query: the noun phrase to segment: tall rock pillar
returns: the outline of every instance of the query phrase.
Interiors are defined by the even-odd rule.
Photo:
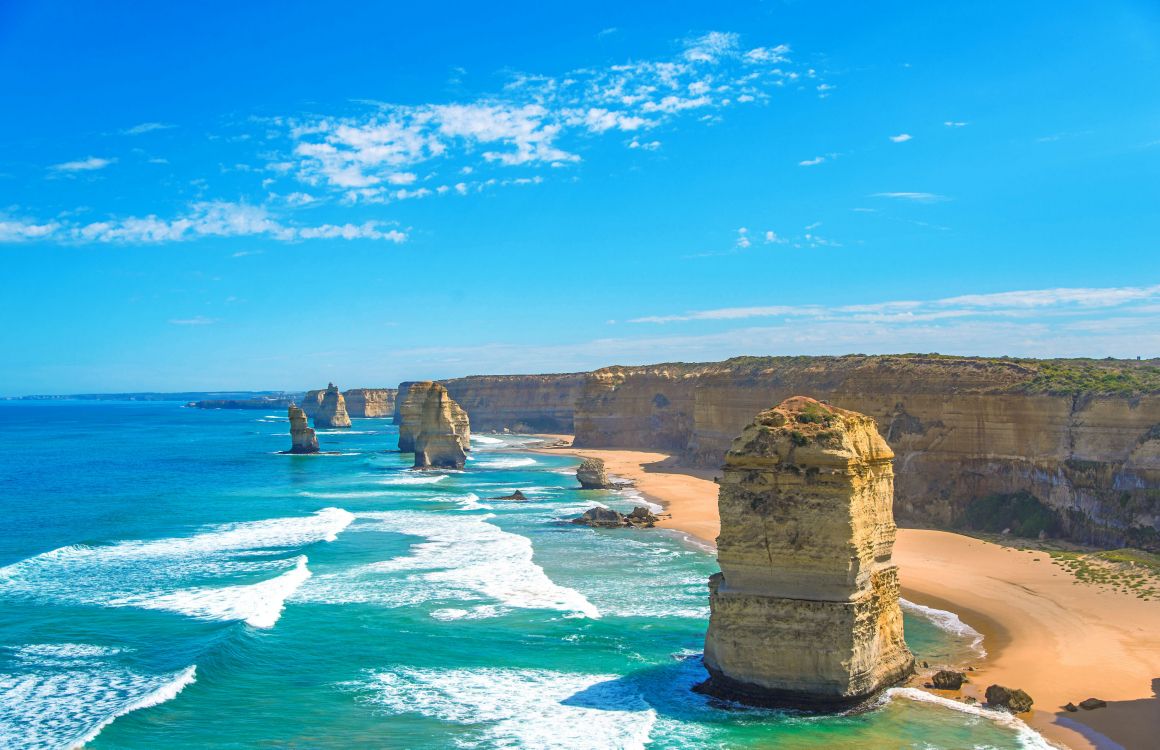
[[[893,519],[893,454],[869,417],[829,406],[807,397],[793,397],[759,414],[734,441],[725,461],[719,494],[721,530],[717,546],[721,571],[709,579],[711,614],[703,661],[711,677],[698,688],[710,694],[759,705],[787,705],[821,709],[837,708],[858,702],[913,672],[913,658],[904,641],[897,569],[891,558],[896,529]]]
[[[319,444],[314,429],[310,428],[304,410],[291,403],[288,408],[288,416],[290,424],[290,432],[292,440],[292,446],[289,453],[296,454],[319,453]]]
[[[346,409],[345,400],[342,394],[332,382],[322,394],[321,401],[314,416],[315,427],[320,429],[331,428],[350,428],[352,424]]]

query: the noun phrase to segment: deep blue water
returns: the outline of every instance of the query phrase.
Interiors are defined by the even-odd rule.
[[[476,436],[467,471],[410,472],[410,456],[396,453],[397,432],[388,419],[355,420],[353,430],[320,432],[321,447],[338,455],[286,456],[288,424],[281,412],[192,410],[173,403],[0,402],[4,441],[0,463],[0,749],[57,748],[88,742],[92,748],[688,748],[1023,747],[1039,741],[1020,728],[922,699],[915,691],[892,691],[873,712],[822,718],[715,705],[688,689],[705,676],[698,659],[708,618],[706,578],[717,569],[713,556],[668,531],[592,530],[565,522],[597,501],[625,511],[640,499],[631,492],[579,492],[572,458],[526,453],[524,436]],[[973,639],[910,611],[906,636],[919,658],[950,665],[971,658]],[[494,500],[517,489],[530,496],[526,504]]]

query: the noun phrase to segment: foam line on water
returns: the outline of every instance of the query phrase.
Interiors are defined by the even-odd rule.
[[[519,468],[537,465],[536,459],[528,457],[518,457],[516,458],[502,458],[483,460],[478,460],[471,463],[471,468],[485,468],[502,469]]]
[[[487,436],[473,434],[470,438],[472,443],[477,443],[481,445],[502,445],[505,441],[501,439]]]
[[[981,658],[987,653],[982,644],[984,637],[981,633],[962,621],[956,613],[945,610],[938,609],[915,603],[901,598],[900,603],[903,610],[911,612],[927,619],[943,630],[969,641],[970,648],[978,653]]]
[[[166,593],[153,593],[111,601],[111,606],[132,606],[142,608],[177,612],[195,618],[220,621],[243,621],[255,628],[269,629],[274,626],[283,612],[286,599],[291,595],[311,576],[305,556],[299,556],[294,568],[277,577],[254,584],[229,586],[216,588],[206,587],[192,588]]]
[[[1025,750],[1059,750],[1054,745],[1016,716],[1004,710],[994,710],[963,703],[915,688],[907,687],[899,687],[886,690],[887,699],[900,697],[913,701],[934,704],[953,710],[987,719],[1016,733],[1019,744]]]
[[[644,750],[658,717],[632,684],[616,675],[593,675],[529,669],[455,669],[443,670],[402,668],[374,673],[360,688],[371,692],[370,700],[395,714],[416,713],[453,724],[479,726],[480,739],[488,746],[549,750],[603,750],[610,748]]]
[[[413,511],[385,511],[359,514],[357,530],[393,532],[424,539],[411,547],[407,555],[313,578],[293,599],[332,603],[372,602],[385,606],[411,606],[429,601],[496,602],[513,609],[548,609],[598,619],[600,612],[581,592],[556,584],[533,559],[533,547],[529,538],[508,532],[489,522],[493,514],[472,515]]]
[[[19,665],[34,668],[35,672],[0,674],[0,747],[27,750],[58,750],[62,748],[78,748],[90,742],[106,727],[121,716],[172,700],[186,687],[196,681],[196,664],[170,674],[144,675],[106,661],[92,658],[92,653],[100,653],[100,647],[91,647],[93,651],[72,664],[58,664],[59,669],[44,671],[44,664],[35,660]],[[62,650],[53,645],[43,646],[50,652],[64,655],[79,644],[59,644],[67,648]],[[33,653],[42,650],[33,645]],[[116,653],[115,649],[103,653]]]
[[[378,480],[377,484],[390,485],[401,485],[399,486],[413,485],[434,484],[445,480],[449,476],[445,474],[426,475],[411,475],[409,474],[390,477],[385,479]]]

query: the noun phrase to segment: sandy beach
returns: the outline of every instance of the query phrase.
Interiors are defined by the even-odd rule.
[[[1157,747],[1160,736],[1160,603],[1079,581],[1044,552],[1016,549],[961,535],[933,530],[900,529],[895,551],[906,599],[952,612],[984,635],[987,656],[977,663],[963,694],[979,697],[987,685],[996,683],[1025,689],[1035,699],[1035,709],[1023,719],[1054,743],[1074,749],[1123,747],[1132,750]],[[667,454],[618,450],[596,450],[555,447],[542,450],[603,459],[610,474],[633,481],[641,493],[664,506],[669,516],[659,525],[689,534],[700,543],[712,546],[719,529],[713,472],[673,468]],[[1107,701],[1107,708],[1069,713],[1062,706],[1092,697]]]

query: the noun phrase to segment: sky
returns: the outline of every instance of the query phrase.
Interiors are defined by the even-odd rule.
[[[738,355],[934,352],[996,356],[1160,357],[1160,7],[1154,0],[1087,2],[782,2],[386,3],[220,2],[143,4],[6,0],[0,3],[0,320],[0,395],[145,390],[305,389],[334,381],[344,388],[473,374],[578,371],[614,364],[715,360]]]

